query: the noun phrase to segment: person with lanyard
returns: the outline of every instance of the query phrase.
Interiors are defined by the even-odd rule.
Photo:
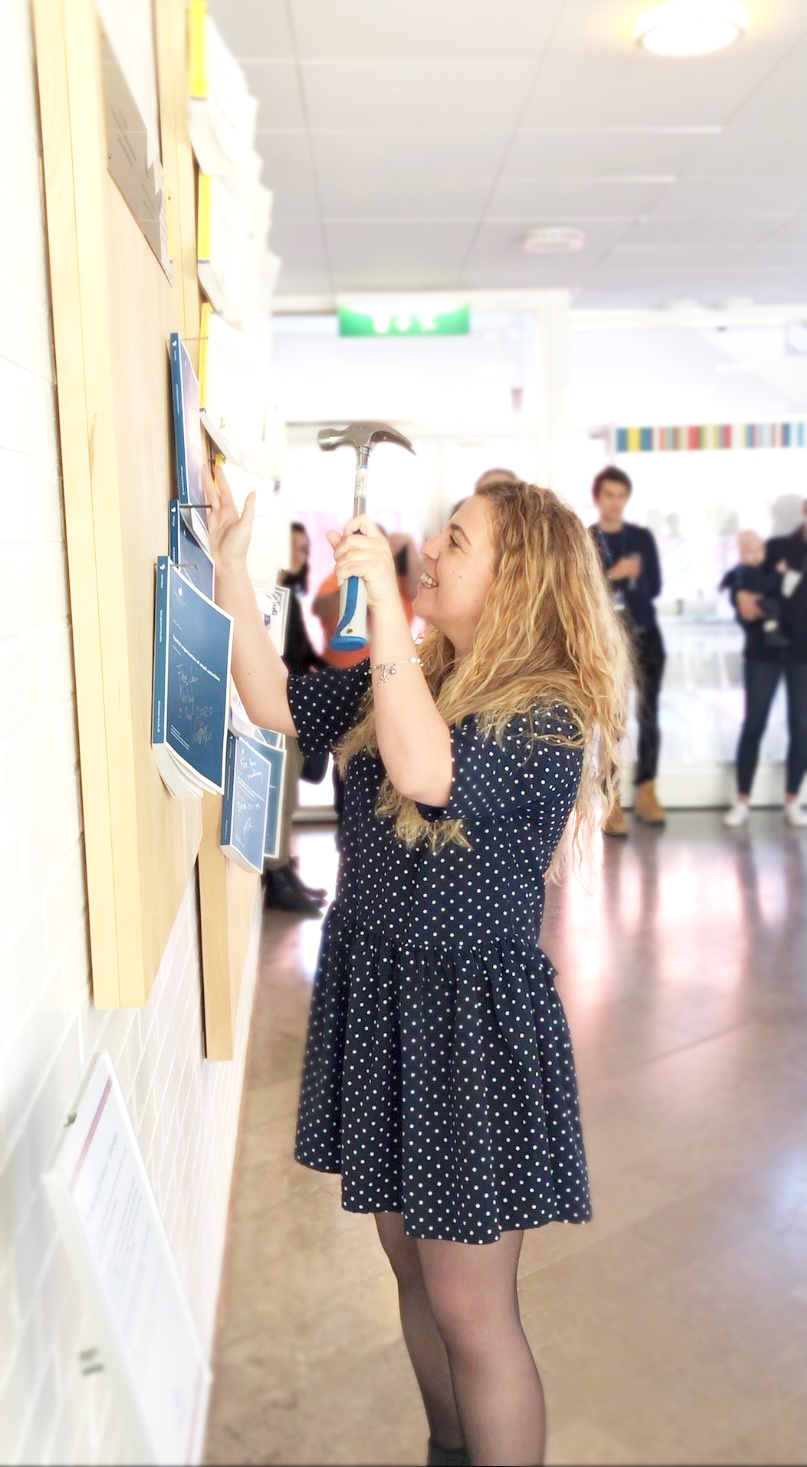
[[[749,819],[750,795],[762,741],[777,688],[784,678],[787,696],[788,738],[784,819],[791,828],[807,828],[807,812],[799,806],[799,794],[807,768],[807,504],[805,500],[800,525],[789,535],[774,536],[766,542],[762,571],[768,575],[776,573],[781,577],[780,622],[781,636],[775,640],[766,635],[762,593],[739,586],[733,589],[732,599],[745,635],[744,671],[745,714],[737,752],[737,798],[723,821],[730,829],[744,826]]]
[[[610,465],[599,472],[593,481],[592,494],[600,517],[592,529],[612,591],[613,601],[632,637],[635,659],[637,710],[639,733],[635,779],[635,814],[643,823],[663,827],[667,815],[657,796],[655,785],[660,751],[659,698],[666,656],[653,602],[661,590],[660,562],[654,537],[648,529],[626,521],[624,517],[633,482],[623,470]],[[607,835],[622,837],[629,835],[629,824],[618,800],[603,828]]]
[[[422,549],[424,567],[414,609],[429,625],[416,645],[402,607],[392,547],[364,514],[330,535],[338,584],[361,576],[372,608],[370,658],[356,667],[290,677],[263,629],[245,566],[255,500],[248,497],[241,519],[219,469],[207,495],[217,600],[234,618],[233,677],[251,719],[299,738],[304,754],[331,748],[346,772],[344,831],[336,899],[325,919],[313,995],[298,1116],[295,1158],[316,1171],[341,1173],[343,1208],[374,1216],[379,1239],[397,1279],[402,1329],[429,1423],[431,1464],[541,1464],[546,1420],[541,1382],[518,1310],[517,1271],[524,1231],[554,1222],[585,1223],[591,1213],[571,1042],[551,963],[537,944],[546,887],[567,855],[588,854],[599,823],[602,792],[611,803],[624,730],[629,659],[627,638],[612,605],[593,543],[577,516],[551,492],[518,482],[477,491]]]

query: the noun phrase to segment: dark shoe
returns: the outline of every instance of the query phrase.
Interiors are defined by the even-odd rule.
[[[325,901],[328,895],[327,888],[313,888],[303,882],[299,874],[299,863],[297,858],[291,858],[289,865],[291,879],[297,890],[311,900],[320,901]]]
[[[321,916],[321,903],[303,895],[294,885],[287,866],[266,872],[264,903],[266,907],[307,916]]]
[[[442,1447],[429,1438],[427,1453],[427,1467],[468,1467],[468,1456],[464,1447],[452,1449]]]

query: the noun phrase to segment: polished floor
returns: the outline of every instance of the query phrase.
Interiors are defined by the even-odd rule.
[[[606,842],[596,883],[589,892],[570,880],[550,893],[542,942],[556,966],[576,1052],[596,1216],[587,1227],[553,1225],[526,1235],[520,1277],[521,1312],[546,1385],[550,1464],[807,1463],[807,1062],[807,832],[786,831],[777,812],[754,813],[747,831],[725,832],[716,813],[676,813],[663,833],[637,827],[627,843]],[[219,1325],[206,1459],[209,1463],[412,1464],[423,1462],[426,1434],[419,1399],[399,1333],[395,1290],[370,1219],[341,1212],[338,1179],[306,1171],[291,1160],[297,1088],[320,924],[274,915],[266,919]],[[331,886],[336,871],[331,834],[308,830],[297,837],[304,879]]]

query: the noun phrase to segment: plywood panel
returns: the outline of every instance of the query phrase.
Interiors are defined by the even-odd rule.
[[[202,800],[177,801],[162,786],[150,749],[152,678],[154,561],[167,547],[167,513],[173,478],[167,338],[173,329],[183,333],[196,360],[200,305],[196,270],[194,165],[187,133],[186,22],[184,0],[155,0],[155,25],[164,170],[172,218],[173,264],[167,277],[108,174],[97,20],[92,0],[34,0],[74,644],[94,995],[97,1007],[135,1006],[146,1001],[182,897],[199,853],[204,980],[212,1009],[230,1017],[215,1025],[217,1058],[230,1057],[241,974],[248,948],[258,882],[232,867],[219,852],[215,799],[202,836]]]

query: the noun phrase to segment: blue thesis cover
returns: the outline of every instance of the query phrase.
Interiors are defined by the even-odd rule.
[[[263,869],[265,837],[271,782],[271,767],[259,746],[229,731],[227,741],[226,769],[220,835],[221,846],[227,856],[246,869],[261,873]]]
[[[265,859],[275,858],[279,853],[283,804],[283,797],[286,768],[286,751],[285,742],[279,734],[268,731],[259,730],[259,737],[255,739],[246,738],[242,740],[251,745],[253,749],[260,753],[270,766],[270,780],[264,850]],[[280,745],[265,743],[263,739],[280,740]]]
[[[169,551],[171,559],[179,568],[186,579],[212,601],[214,595],[214,567],[212,559],[203,546],[197,540],[186,523],[177,499],[170,499],[169,504]]]
[[[199,543],[209,548],[206,508],[202,477],[204,458],[199,402],[199,386],[186,348],[179,334],[175,332],[170,335],[170,356],[171,390],[177,493],[180,504]]]
[[[155,659],[152,742],[160,771],[168,787],[176,792],[172,768],[177,767],[182,779],[197,786],[195,793],[223,791],[233,630],[232,618],[188,582],[168,557],[158,557],[155,617]]]

